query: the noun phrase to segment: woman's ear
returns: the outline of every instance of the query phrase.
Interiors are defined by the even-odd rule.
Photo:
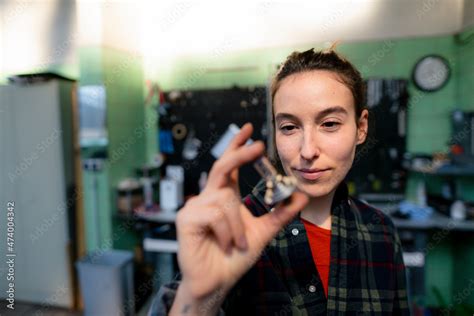
[[[361,114],[358,121],[357,134],[357,145],[364,143],[366,139],[368,131],[368,116],[369,114],[367,109],[364,109]]]

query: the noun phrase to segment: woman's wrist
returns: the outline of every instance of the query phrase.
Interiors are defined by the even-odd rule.
[[[225,299],[226,291],[222,290],[217,290],[203,298],[197,298],[193,296],[186,282],[182,281],[179,286],[171,309],[169,315],[173,316],[196,315],[217,315],[220,307]]]

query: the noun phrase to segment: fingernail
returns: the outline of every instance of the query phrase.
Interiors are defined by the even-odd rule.
[[[245,235],[242,235],[239,239],[239,244],[240,248],[244,250],[247,249],[248,246],[247,241]]]

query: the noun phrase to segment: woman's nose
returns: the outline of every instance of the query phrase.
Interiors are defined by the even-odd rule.
[[[301,157],[306,160],[312,160],[316,158],[320,155],[320,151],[318,145],[317,146],[317,141],[313,131],[307,131],[306,133],[305,131],[303,138],[300,153]]]

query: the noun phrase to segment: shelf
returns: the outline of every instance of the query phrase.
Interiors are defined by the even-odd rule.
[[[474,220],[455,220],[441,214],[435,212],[430,218],[423,220],[403,219],[392,217],[391,218],[397,228],[426,230],[431,229],[446,229],[456,231],[474,231]],[[175,223],[176,219],[176,213],[154,213],[148,214],[142,213],[138,213],[133,216],[127,216],[123,215],[119,216],[127,219],[132,218],[156,223],[169,224]]]
[[[176,220],[176,212],[137,212],[128,215],[118,212],[116,215],[117,218],[125,220],[145,221],[150,222],[164,224],[174,224]]]
[[[431,175],[452,176],[468,176],[466,177],[474,176],[474,166],[470,167],[466,167],[454,165],[445,165],[435,170],[427,169],[415,169],[411,168],[407,170],[414,172],[427,174]]]
[[[145,251],[152,252],[174,253],[178,253],[178,242],[175,240],[148,238],[148,237],[143,239],[143,247]]]
[[[403,219],[391,217],[392,220],[396,228],[400,229],[423,230],[438,230],[436,229],[451,231],[455,231],[474,232],[474,220],[455,220],[441,214],[434,212],[432,216],[424,220]]]
[[[427,230],[443,229],[457,231],[470,231],[474,232],[474,220],[454,220],[435,211],[431,217],[423,220],[403,219],[397,218],[390,216],[395,226],[400,229]],[[118,217],[126,220],[131,219],[163,224],[174,224],[176,220],[176,212],[171,213],[151,212],[149,213],[136,213],[133,215],[127,215],[119,214]],[[380,208],[378,209],[383,209],[384,213],[389,214],[391,213],[386,209]]]
[[[168,224],[177,222],[176,221],[176,217],[177,213],[175,212],[138,212],[134,215],[138,218],[152,222],[161,223],[168,223]]]

